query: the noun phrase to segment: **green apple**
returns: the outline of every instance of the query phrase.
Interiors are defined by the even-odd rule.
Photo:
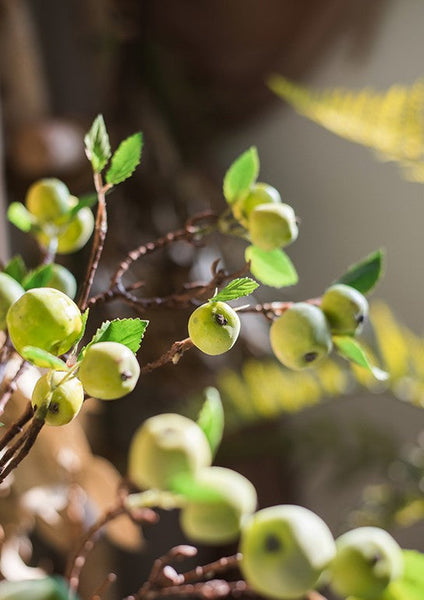
[[[84,390],[80,381],[75,377],[71,377],[62,383],[61,382],[66,375],[67,371],[55,371],[51,374],[47,373],[38,380],[34,388],[31,401],[34,410],[45,402],[50,393],[51,397],[45,420],[49,425],[59,426],[67,424],[76,417],[84,401]]]
[[[249,216],[253,209],[259,205],[271,203],[277,204],[281,204],[281,197],[277,189],[266,183],[259,182],[252,186],[251,190],[236,201],[232,207],[234,217],[247,228]]]
[[[265,251],[269,251],[286,246],[295,241],[298,236],[298,228],[294,211],[292,207],[287,204],[263,204],[255,207],[250,213],[248,223],[248,228],[251,240],[254,245]]]
[[[58,179],[54,178],[48,179],[41,179],[32,184],[28,190],[26,197],[26,205],[28,209],[37,219],[40,224],[50,223],[54,223],[69,211],[70,207],[70,192],[66,185]]]
[[[322,298],[321,307],[330,325],[331,330],[333,334],[342,335],[354,335],[360,331],[362,325],[368,314],[368,302],[364,295],[357,290],[347,285],[341,284],[335,284],[326,290]]]
[[[193,541],[208,544],[226,544],[236,540],[240,533],[240,528],[244,520],[255,511],[257,503],[256,490],[249,480],[235,471],[221,467],[205,467],[196,476],[196,481],[210,489],[213,493],[217,492],[217,497],[212,496],[210,500],[190,501],[183,507],[180,516],[181,527],[186,536]]]
[[[335,545],[331,532],[321,518],[311,511],[300,506],[288,505],[278,505],[260,510],[247,520],[242,528],[240,550],[242,554],[241,569],[247,582],[255,592],[270,598],[294,600],[302,597],[316,585],[322,573],[335,556]]]
[[[57,356],[61,355],[68,351],[79,338],[83,327],[81,314],[76,304],[66,295],[60,291],[52,288],[45,287],[31,289],[26,292],[10,307],[6,318],[9,335],[16,350],[21,353],[25,346],[35,346],[43,349]]]
[[[213,355],[219,355],[231,349],[238,337],[240,330],[240,320],[237,314],[228,304],[219,301],[217,302],[208,302],[199,307],[191,314],[188,324],[188,330],[190,338],[194,345],[206,354]]]
[[[316,306],[301,302],[293,305],[274,321],[270,330],[270,340],[273,352],[281,363],[294,370],[299,370],[311,366],[330,353],[332,346],[331,333],[323,312]]]
[[[6,327],[6,316],[10,306],[24,294],[25,290],[18,282],[6,273],[0,273],[0,330],[4,330]]]
[[[202,467],[210,466],[212,459],[210,447],[203,430],[193,421],[181,415],[172,413],[165,413],[147,419],[135,433],[132,439],[129,455],[129,478],[142,488],[151,489],[170,489],[174,477],[180,474],[196,475]]]
[[[353,596],[366,600],[373,600],[380,597],[388,584],[401,576],[403,571],[403,557],[401,548],[389,533],[382,529],[375,527],[361,527],[345,533],[336,540],[337,553],[330,566],[330,585],[337,593],[343,596]]]
[[[131,392],[137,383],[140,373],[140,367],[135,355],[126,345],[117,342],[107,341],[94,344],[88,347],[81,361],[78,373],[80,379],[87,394],[98,399],[109,400],[120,398]]]
[[[69,588],[61,578],[53,577],[44,577],[46,578],[21,581],[0,581],[0,600],[77,600],[75,595],[70,593]]]
[[[88,207],[84,207],[67,223],[57,228],[55,232],[57,235],[57,254],[67,254],[75,252],[81,249],[87,242],[93,233],[94,227],[94,217],[92,212]],[[36,236],[40,244],[45,247],[49,247],[50,237],[45,231],[40,231]],[[71,199],[75,198],[71,196]]]
[[[62,292],[68,296],[72,299],[74,299],[76,294],[77,288],[77,283],[72,273],[67,269],[63,266],[55,263],[51,265],[51,275],[49,279],[46,284],[47,287],[53,288],[58,290]]]

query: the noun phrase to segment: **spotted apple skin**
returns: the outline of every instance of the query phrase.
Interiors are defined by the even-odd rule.
[[[232,348],[238,337],[240,330],[240,320],[236,312],[227,303],[218,301],[219,302],[209,302],[199,307],[191,314],[188,324],[188,332],[191,340],[195,346],[208,355],[218,355],[226,352]]]

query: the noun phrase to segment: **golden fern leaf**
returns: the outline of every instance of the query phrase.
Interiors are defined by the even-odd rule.
[[[368,88],[355,92],[344,89],[332,89],[317,92],[296,84],[281,76],[273,76],[269,82],[270,88],[295,108],[298,112],[344,138],[373,149],[381,160],[397,161],[404,170],[406,177],[415,181],[424,182],[424,80],[418,80],[411,86],[394,85],[384,92],[378,92]]]

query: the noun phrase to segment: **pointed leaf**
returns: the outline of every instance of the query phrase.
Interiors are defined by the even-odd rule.
[[[48,283],[52,276],[52,264],[46,264],[48,265],[43,265],[29,272],[22,281],[22,285],[25,290],[42,287],[46,287]]]
[[[132,174],[137,166],[140,162],[143,142],[142,133],[138,132],[129,137],[122,142],[114,154],[111,161],[111,165],[106,174],[106,181],[111,184],[115,185],[129,178]]]
[[[26,273],[26,267],[24,261],[20,255],[16,255],[7,263],[4,269],[4,273],[8,274],[10,276],[14,279],[19,283],[22,283]]]
[[[221,494],[215,489],[204,483],[197,481],[194,476],[186,472],[181,472],[172,479],[170,486],[170,490],[190,501],[199,502],[220,502],[223,498]]]
[[[239,157],[235,160],[227,171],[224,178],[223,190],[224,196],[229,204],[234,203],[240,196],[248,191],[251,186],[255,183],[259,173],[260,164],[256,147],[252,146]]]
[[[237,278],[232,281],[219,292],[208,301],[213,302],[221,301],[226,302],[245,296],[250,295],[259,285],[257,282],[247,277],[242,278]]]
[[[365,294],[373,289],[378,281],[382,277],[383,269],[384,251],[380,249],[369,255],[361,261],[349,267],[345,274],[338,279],[335,283],[342,283],[350,286]]]
[[[84,352],[92,345],[99,342],[112,341],[126,345],[132,352],[136,353],[139,348],[149,321],[144,320],[137,318],[128,318],[124,319],[116,319],[112,321],[105,321],[96,332],[88,345],[82,349],[79,356],[80,361]]]
[[[205,434],[211,448],[212,456],[215,456],[223,435],[224,427],[224,411],[220,395],[217,389],[212,387],[205,388],[206,399],[198,416],[197,423]]]
[[[86,150],[86,154],[92,165],[93,170],[96,172],[101,172],[106,165],[111,155],[110,143],[103,116],[99,114],[94,121],[89,131],[85,136],[84,141]]]
[[[21,354],[24,359],[30,362],[39,367],[45,368],[49,368],[61,370],[69,370],[65,362],[59,358],[40,348],[32,346],[25,346],[22,350]]]
[[[389,374],[381,369],[371,364],[367,356],[365,351],[357,340],[348,336],[334,336],[333,340],[340,355],[346,359],[355,363],[365,368],[372,373],[377,380],[384,381],[388,379]]]
[[[250,261],[250,271],[260,282],[266,285],[278,288],[294,285],[298,282],[298,276],[294,266],[290,259],[284,251],[279,249],[269,251],[265,251],[255,246],[251,245],[246,248],[245,253],[245,257],[246,261]]]
[[[26,208],[22,203],[18,202],[12,202],[9,206],[7,213],[8,220],[20,230],[26,232],[30,231],[34,223],[34,218],[30,212]]]

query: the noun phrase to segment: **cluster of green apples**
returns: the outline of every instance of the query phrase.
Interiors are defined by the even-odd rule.
[[[88,345],[81,358],[69,371],[57,369],[52,369],[38,380],[33,391],[32,402],[34,409],[46,406],[47,410],[45,417],[46,422],[51,425],[62,425],[68,423],[78,414],[84,399],[84,393],[103,400],[120,398],[133,390],[139,377],[140,369],[138,362],[133,352],[123,344],[111,341],[104,341]],[[64,293],[56,289],[44,287],[31,289],[19,296],[8,309],[5,320],[10,338],[17,352],[25,356],[26,347],[35,347],[56,357],[66,354],[79,340],[83,331],[83,318],[77,305]]]
[[[283,365],[295,370],[300,370],[315,364],[331,352],[333,345],[333,336],[356,336],[361,330],[368,313],[368,302],[364,295],[352,287],[341,283],[330,286],[323,295],[319,306],[305,302],[295,303],[280,316],[273,321],[270,331],[270,341],[274,354]]]
[[[282,202],[279,192],[269,184],[258,182],[251,186],[250,190],[235,201],[232,207],[234,217],[247,229],[251,242],[259,248],[265,251],[270,251],[284,247],[295,241],[298,236],[298,229],[295,212],[291,206]]]
[[[292,505],[273,506],[256,512],[257,498],[255,488],[248,479],[231,469],[211,466],[212,456],[208,440],[200,426],[192,420],[177,414],[169,413],[148,418],[135,433],[130,446],[128,473],[131,480],[142,489],[180,494],[178,483],[183,475],[188,478],[189,493],[184,489],[175,505],[180,508],[180,525],[186,536],[192,541],[208,544],[226,544],[240,538],[239,546],[242,557],[240,567],[244,577],[254,591],[269,598],[292,600],[304,597],[307,592],[328,582],[338,594],[369,600],[378,596],[390,582],[401,576],[403,561],[401,549],[392,537],[382,529],[370,527],[356,529],[348,532],[335,541],[328,527],[320,517],[304,507]]]

